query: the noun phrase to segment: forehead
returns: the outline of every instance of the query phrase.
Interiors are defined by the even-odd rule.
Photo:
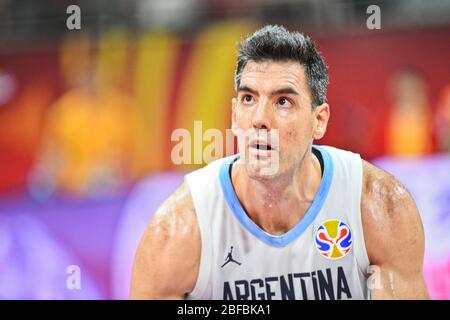
[[[240,85],[252,87],[252,89],[261,90],[273,90],[274,88],[285,87],[292,87],[300,91],[308,90],[305,69],[300,63],[293,61],[284,61],[280,62],[276,61],[263,61],[261,62],[249,61],[246,65],[242,72]]]

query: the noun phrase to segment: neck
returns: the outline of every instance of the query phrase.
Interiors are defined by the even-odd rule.
[[[309,149],[299,164],[299,165],[281,176],[269,181],[263,181],[250,178],[246,173],[242,165],[238,165],[232,169],[232,180],[238,197],[249,217],[261,228],[271,234],[277,235],[285,233],[297,224],[307,211],[313,201],[319,187],[321,179],[321,170],[319,161]]]

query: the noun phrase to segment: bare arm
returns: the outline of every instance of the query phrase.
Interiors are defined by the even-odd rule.
[[[368,252],[370,263],[379,267],[378,272],[372,276],[379,277],[381,286],[371,289],[371,299],[425,299],[429,298],[423,275],[424,241],[424,231],[418,210],[411,196],[403,185],[391,175],[363,160],[363,191],[361,205],[362,216],[366,247]]]
[[[183,299],[187,293],[193,290],[198,275],[201,247],[201,239],[194,208],[187,183],[183,183],[164,203],[154,215],[143,236],[136,253],[133,270],[130,299]]]

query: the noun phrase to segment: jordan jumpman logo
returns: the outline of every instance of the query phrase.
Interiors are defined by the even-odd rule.
[[[234,260],[232,256],[233,246],[231,246],[231,249],[226,258],[226,259],[225,263],[220,267],[222,268],[227,264],[230,262],[233,262],[239,265],[240,265],[242,264],[235,260]]]

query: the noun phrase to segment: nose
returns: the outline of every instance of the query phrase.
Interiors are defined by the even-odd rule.
[[[255,112],[252,119],[252,125],[254,129],[264,129],[268,131],[272,130],[271,129],[271,107],[269,103],[263,99],[262,98],[255,109]]]

